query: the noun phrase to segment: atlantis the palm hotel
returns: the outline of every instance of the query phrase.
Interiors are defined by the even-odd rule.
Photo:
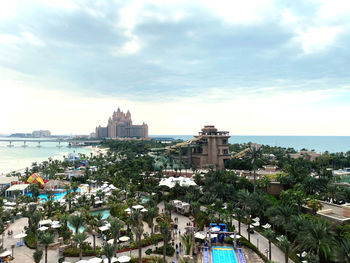
[[[131,114],[128,109],[127,113],[125,113],[118,108],[117,112],[114,111],[113,115],[108,119],[107,127],[102,127],[100,126],[96,127],[96,138],[102,139],[103,138],[109,138],[113,139],[124,138],[148,138],[148,125],[144,123],[140,125],[133,125],[132,123]]]

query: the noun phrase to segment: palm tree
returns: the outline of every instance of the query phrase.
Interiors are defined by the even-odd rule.
[[[334,243],[334,239],[331,224],[327,221],[319,219],[315,219],[313,220],[309,220],[297,237],[296,242],[301,250],[305,250],[309,251],[311,250],[315,252],[319,263],[320,261],[321,252],[326,259],[329,256],[331,247]]]
[[[35,263],[40,263],[41,260],[43,256],[43,251],[36,249],[34,253],[33,254],[33,258]]]
[[[250,243],[250,217],[251,211],[252,195],[246,190],[240,190],[237,195],[238,199],[238,204],[242,209],[244,212],[247,219],[248,231],[248,240]]]
[[[31,217],[31,221],[33,224],[35,233],[36,245],[38,242],[38,231],[39,223],[42,218],[42,216],[40,212],[39,211],[35,211],[33,215]]]
[[[112,259],[114,253],[114,249],[113,246],[108,243],[106,243],[103,247],[104,253],[105,255],[108,259],[108,263],[111,263],[111,259]]]
[[[149,207],[147,213],[145,215],[147,222],[151,230],[151,236],[155,235],[154,234],[154,218],[156,218],[158,216],[159,212],[159,208],[156,206],[151,206],[153,207]]]
[[[45,249],[45,263],[47,263],[47,253],[48,247],[52,242],[53,244],[54,239],[54,235],[49,232],[44,232],[46,233],[41,234],[39,238],[40,239],[40,243],[44,245]]]
[[[193,235],[192,233],[188,233],[190,234],[182,235],[180,236],[182,244],[183,243],[185,247],[185,254],[188,255],[192,256],[191,253],[193,245]]]
[[[264,231],[264,234],[267,239],[268,239],[269,245],[269,260],[271,261],[272,256],[271,243],[272,241],[275,237],[275,232],[273,231],[274,230],[268,229]]]
[[[291,244],[287,237],[285,236],[281,236],[279,239],[279,243],[282,248],[284,249],[285,255],[285,263],[288,263],[288,259],[291,248]]]
[[[120,220],[117,218],[112,218],[109,220],[111,227],[110,225],[110,229],[109,229],[114,239],[113,244],[114,251],[114,255],[116,256],[117,246],[117,242],[119,238],[121,229],[124,225],[124,223]]]
[[[144,231],[143,225],[142,214],[139,210],[135,210],[137,211],[133,211],[131,217],[131,224],[132,230],[134,233],[136,237],[136,241],[138,244],[138,251],[139,263],[142,263],[142,248],[141,241],[142,235]]]
[[[160,231],[163,236],[163,263],[166,263],[166,247],[168,243],[168,238],[170,234],[170,225],[169,220],[167,216],[163,216],[162,219],[162,221],[160,223]]]
[[[335,255],[335,261],[337,262],[350,263],[350,240],[348,239],[344,239],[343,241],[342,239],[341,245],[337,247]]]
[[[235,214],[238,220],[238,226],[240,236],[241,234],[241,223],[242,219],[245,215],[245,214],[244,210],[240,209],[241,208],[236,208],[234,211]]]
[[[79,244],[80,253],[79,254],[79,258],[81,261],[82,257],[82,246],[84,242],[87,238],[88,237],[86,233],[84,232],[80,232],[82,233],[76,233],[74,237],[74,241],[78,244]]]
[[[80,227],[84,225],[84,218],[82,216],[76,215],[71,215],[68,220],[69,222],[75,230],[75,234],[77,234],[79,230]]]
[[[276,208],[275,213],[277,213],[273,216],[273,220],[277,225],[282,226],[283,226],[285,231],[285,235],[287,236],[287,228],[289,225],[291,221],[291,216],[293,213],[293,209],[291,206],[287,205],[280,205]]]

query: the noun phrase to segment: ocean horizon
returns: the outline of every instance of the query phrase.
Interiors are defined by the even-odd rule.
[[[350,151],[350,136],[293,136],[259,135],[231,135],[228,142],[232,144],[237,143],[246,143],[251,142],[266,145],[289,148],[293,148],[296,150],[300,150],[304,148],[308,150],[314,150],[320,153],[327,151],[331,153],[342,152],[346,152]],[[193,135],[150,135],[150,137],[167,137],[176,139],[187,140],[193,138]]]

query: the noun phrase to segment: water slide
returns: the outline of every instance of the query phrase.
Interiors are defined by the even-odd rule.
[[[241,248],[237,248],[237,252],[238,258],[240,263],[246,263],[246,261]]]
[[[209,263],[209,251],[208,247],[206,247],[204,248],[203,263]]]

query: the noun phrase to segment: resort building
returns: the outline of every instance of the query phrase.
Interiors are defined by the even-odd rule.
[[[295,159],[302,158],[308,160],[313,161],[318,157],[322,155],[314,151],[299,151],[299,152],[292,154],[290,154],[291,158]]]
[[[122,138],[148,138],[148,125],[144,123],[141,125],[133,125],[132,123],[131,114],[128,110],[126,114],[118,108],[117,112],[114,112],[112,116],[109,118],[108,123],[106,127],[102,127],[100,126],[96,127],[95,136],[100,139],[103,138],[109,138],[113,139]]]
[[[5,176],[0,176],[0,191],[10,186],[12,182],[16,182],[20,179],[16,176],[9,176],[11,177]]]
[[[32,132],[32,136],[35,138],[49,137],[51,136],[51,132],[48,130],[37,130]]]
[[[29,192],[29,184],[16,184],[14,185],[13,185],[7,189],[6,189],[5,193],[5,197],[10,198],[14,198],[16,197],[16,193],[23,195]]]
[[[224,169],[225,165],[224,166],[225,162],[231,158],[230,155],[228,139],[230,138],[229,131],[219,131],[212,125],[206,125],[199,133],[199,135],[195,136],[195,140],[198,147],[193,148],[192,153],[192,165],[198,168],[207,168],[211,167],[219,169]]]

